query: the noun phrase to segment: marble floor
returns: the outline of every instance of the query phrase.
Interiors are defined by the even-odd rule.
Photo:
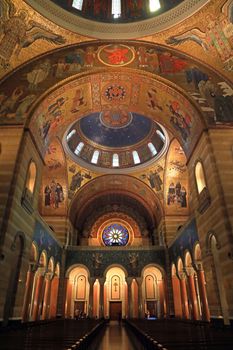
[[[92,344],[88,350],[141,350],[146,349],[141,345],[140,345],[134,335],[130,333],[126,329],[126,328],[123,324],[119,324],[118,321],[110,321],[110,322],[106,327],[104,332],[100,338],[99,336],[97,340],[96,338],[95,344]]]

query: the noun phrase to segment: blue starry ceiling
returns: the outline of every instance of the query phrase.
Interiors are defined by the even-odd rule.
[[[89,140],[101,146],[114,148],[127,147],[132,146],[140,142],[146,138],[150,134],[152,127],[152,121],[148,118],[144,116],[134,113],[121,113],[117,112],[110,115],[102,113],[94,113],[87,116],[81,119],[79,125],[80,130],[84,137]]]

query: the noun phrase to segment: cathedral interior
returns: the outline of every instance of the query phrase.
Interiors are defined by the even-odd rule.
[[[1,0],[0,5],[0,283],[0,329],[13,324],[33,324],[55,320],[74,320],[79,313],[89,320],[127,320],[173,320],[221,325],[231,329],[233,322],[233,86],[233,0],[227,0],[13,0]]]

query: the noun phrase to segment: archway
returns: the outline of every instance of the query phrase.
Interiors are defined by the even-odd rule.
[[[117,266],[113,266],[108,270],[106,274],[106,278],[104,286],[104,317],[112,319],[125,318],[127,314],[127,304],[128,300],[127,293],[128,289],[126,281],[126,274],[122,267]]]
[[[142,301],[143,299],[142,308],[142,313],[148,318],[159,318],[163,317],[166,313],[166,304],[165,289],[163,276],[161,271],[158,267],[152,266],[148,266],[143,270],[142,293]]]
[[[72,268],[68,272],[68,279],[66,295],[65,317],[69,318],[80,317],[85,317],[90,315],[91,311],[89,306],[90,294],[89,272],[87,268],[83,265],[79,265]]]

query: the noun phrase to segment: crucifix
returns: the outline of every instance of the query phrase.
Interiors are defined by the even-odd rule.
[[[113,285],[114,285],[115,289],[114,291],[117,292],[117,288],[118,284],[116,281]]]

